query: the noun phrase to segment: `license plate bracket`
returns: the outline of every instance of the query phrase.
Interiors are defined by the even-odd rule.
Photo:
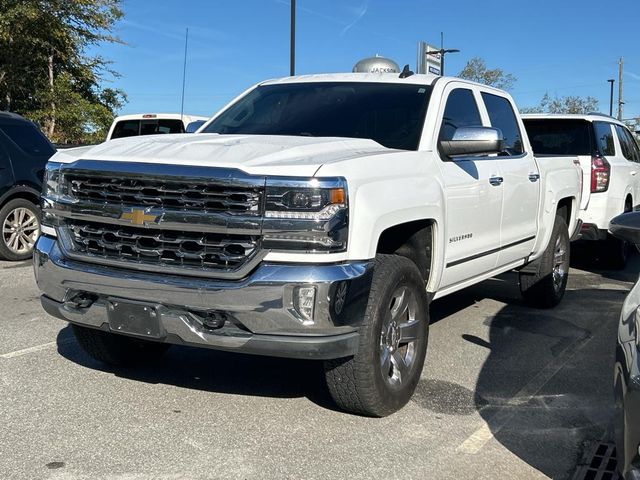
[[[110,329],[115,332],[128,334],[145,337],[157,338],[162,338],[164,334],[160,321],[160,315],[157,307],[153,305],[128,301],[123,301],[115,299],[111,299],[108,303],[108,318]]]

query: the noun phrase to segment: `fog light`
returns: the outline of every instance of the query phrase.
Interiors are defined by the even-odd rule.
[[[304,287],[296,287],[294,291],[294,307],[304,325],[310,325],[314,323],[314,313],[316,290],[316,286],[308,286]]]

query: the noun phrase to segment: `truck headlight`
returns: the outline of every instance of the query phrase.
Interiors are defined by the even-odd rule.
[[[43,179],[42,202],[42,226],[43,232],[54,236],[56,231],[52,228],[57,225],[56,218],[51,212],[55,202],[62,200],[69,201],[66,182],[65,183],[61,169],[62,163],[52,162],[47,162]]]
[[[347,242],[348,218],[347,186],[344,178],[318,178],[298,179],[273,177],[267,179],[265,215],[263,227],[265,248],[270,248],[276,250],[322,252],[340,252],[346,250]]]
[[[43,190],[42,195],[44,199],[55,201],[67,195],[66,187],[61,170],[62,163],[52,162],[48,162],[46,165],[43,182]]]

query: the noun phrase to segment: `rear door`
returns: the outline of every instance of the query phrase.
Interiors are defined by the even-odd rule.
[[[630,187],[633,199],[633,203],[632,207],[639,203],[640,195],[640,177],[639,173],[640,169],[640,151],[635,140],[629,131],[625,127],[616,124],[615,127],[623,156],[627,161],[624,170],[627,181]]]
[[[540,194],[540,176],[534,155],[525,149],[521,128],[510,100],[506,97],[487,92],[482,92],[482,98],[491,126],[500,129],[504,137],[505,149],[504,153],[495,158],[503,179],[503,203],[500,230],[500,253],[497,265],[504,266],[523,259],[531,254],[535,241],[538,227],[537,222]]]
[[[594,150],[592,128],[591,123],[585,119],[557,118],[550,117],[541,119],[537,118],[524,119],[528,137],[534,154],[540,162],[544,162],[544,156],[567,156],[578,157],[583,174],[582,191],[580,209],[587,209],[590,197],[591,173],[591,161]]]
[[[500,175],[497,164],[496,157],[480,156],[449,159],[440,154],[443,177],[446,206],[445,268],[440,288],[447,287],[489,272],[496,268],[500,245],[500,223],[502,203],[502,188],[500,184],[492,185],[491,179]],[[468,126],[482,126],[483,122],[478,106],[479,94],[466,85],[453,83],[447,86],[443,96],[445,103],[440,114],[439,140],[451,140],[457,128]]]

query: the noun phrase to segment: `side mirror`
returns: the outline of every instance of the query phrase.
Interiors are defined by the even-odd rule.
[[[193,133],[197,131],[205,122],[204,120],[198,120],[189,123],[186,128],[185,133]]]
[[[504,151],[504,137],[500,129],[488,127],[461,127],[456,129],[451,140],[441,141],[439,143],[441,153],[447,157],[465,156],[499,154]]]
[[[640,212],[629,212],[617,216],[610,221],[609,228],[611,234],[621,239],[634,244],[640,244]]]

